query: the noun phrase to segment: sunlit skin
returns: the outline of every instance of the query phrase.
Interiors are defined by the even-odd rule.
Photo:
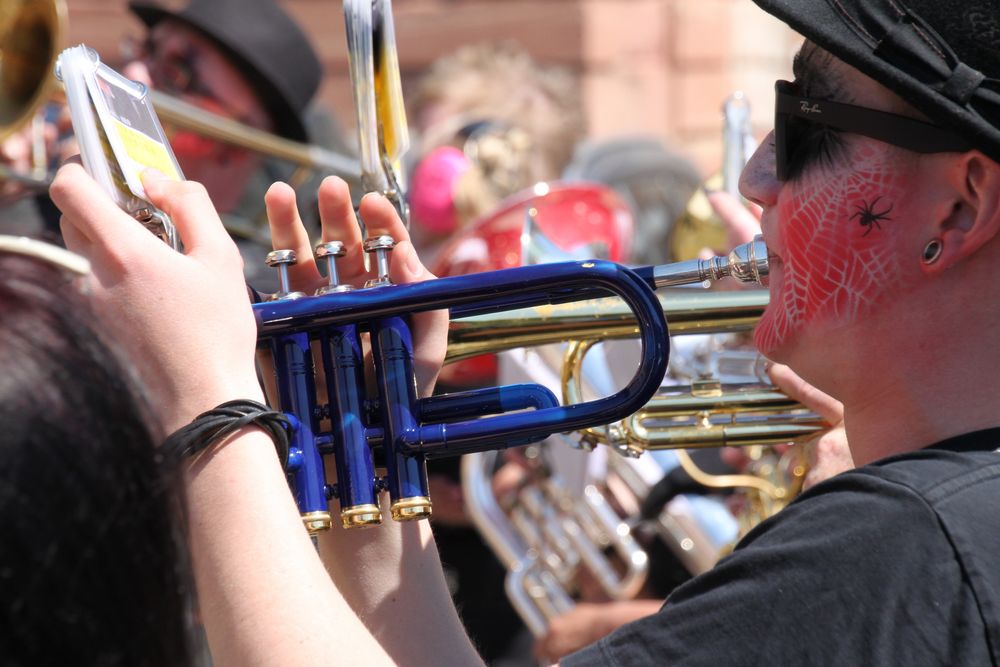
[[[774,258],[771,276],[771,302],[755,332],[755,342],[762,353],[773,358],[781,357],[782,348],[804,327],[825,322],[832,325],[845,324],[871,316],[903,276],[896,237],[906,233],[906,221],[913,214],[909,210],[910,194],[916,181],[912,164],[900,166],[895,150],[868,139],[857,138],[833,168],[818,164],[809,167],[799,180],[784,188],[778,200],[776,234],[767,240]],[[870,210],[874,201],[876,213],[892,208],[891,213],[874,223],[857,214],[859,210]]]
[[[165,20],[152,29],[149,37],[156,51],[144,60],[131,63],[125,68],[125,74],[209,111],[264,131],[271,131],[272,123],[263,105],[241,71],[206,37],[177,21]],[[208,190],[215,206],[221,213],[236,210],[248,180],[260,164],[260,157],[253,153],[203,136],[188,130],[178,130],[171,133],[171,143],[185,178],[202,183]],[[170,64],[174,60],[188,61],[182,66],[192,68],[198,91],[173,91],[168,81],[156,80],[177,67]]]
[[[1000,282],[1000,164],[978,151],[922,155],[854,134],[840,133],[844,148],[827,161],[815,160],[784,183],[776,180],[773,137],[766,138],[741,175],[741,194],[762,208],[762,231],[771,256],[771,302],[754,336],[763,353],[787,365],[808,383],[842,402],[845,427],[854,462],[859,465],[996,424],[1000,378],[994,333],[1000,325],[994,289]],[[920,115],[891,91],[841,61],[828,57],[823,63],[807,54],[819,50],[807,44],[802,51],[813,64],[811,82],[834,82],[826,91],[805,89],[802,94],[905,115]],[[941,247],[933,262],[925,262],[925,249],[932,240]]]

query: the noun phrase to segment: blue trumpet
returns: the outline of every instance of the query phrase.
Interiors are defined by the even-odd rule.
[[[281,288],[271,299],[253,304],[261,345],[273,353],[279,409],[293,417],[294,427],[288,473],[304,521],[311,534],[332,527],[329,501],[337,497],[344,527],[380,524],[379,492],[388,490],[393,520],[426,519],[431,513],[426,466],[427,459],[510,447],[536,442],[550,435],[615,422],[639,410],[658,391],[669,359],[668,325],[654,289],[733,276],[745,282],[759,282],[767,275],[767,252],[760,238],[723,257],[634,269],[603,260],[572,261],[521,267],[394,286],[388,280],[388,255],[394,243],[389,236],[366,240],[364,249],[377,255],[378,277],[358,291],[337,283],[335,259],[343,255],[343,244],[329,243],[317,247],[317,257],[327,260],[329,284],[312,297],[288,291],[287,266],[295,261],[292,251],[274,251],[267,262],[279,269]],[[410,314],[448,308],[452,319],[529,307],[606,297],[618,296],[634,311],[643,358],[631,383],[613,395],[575,405],[561,405],[551,390],[536,384],[502,386],[418,399],[409,318]],[[365,389],[365,364],[361,334],[370,334],[377,398],[368,399]],[[318,347],[329,401],[321,404],[317,396],[313,343]],[[327,483],[322,456],[331,454],[335,459],[337,482]],[[376,476],[373,450],[382,450],[387,476]]]

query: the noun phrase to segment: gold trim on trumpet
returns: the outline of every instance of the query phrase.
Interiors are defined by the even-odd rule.
[[[376,505],[372,504],[364,504],[343,509],[340,514],[343,527],[350,528],[374,525],[379,525],[383,522],[380,508]]]
[[[304,525],[310,535],[315,535],[323,531],[329,530],[332,526],[332,518],[329,512],[318,511],[305,514],[301,517]]]
[[[432,515],[432,503],[428,497],[417,497],[403,498],[392,504],[391,509],[392,518],[397,521],[407,521],[428,518]]]

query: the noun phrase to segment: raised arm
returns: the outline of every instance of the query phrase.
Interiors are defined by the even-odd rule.
[[[253,365],[256,331],[243,280],[241,260],[201,185],[146,178],[144,182],[150,201],[173,217],[186,247],[184,256],[171,250],[116,207],[77,163],[61,168],[51,195],[64,214],[62,228],[68,247],[89,258],[94,268],[92,295],[109,328],[133,360],[161,414],[163,433],[170,433],[204,411],[231,399],[262,399]],[[392,662],[361,622],[326,573],[303,528],[269,436],[255,428],[247,428],[207,450],[189,466],[186,477],[189,540],[201,616],[216,665],[378,665]]]
[[[330,575],[370,631],[398,664],[473,665],[483,664],[465,632],[448,591],[430,527],[426,521],[399,523],[388,519],[382,526],[346,530],[336,526],[319,537],[321,555]],[[348,252],[339,269],[340,280],[360,287],[370,275],[363,269],[360,228],[355,218],[347,185],[333,176],[325,180],[319,190],[319,205],[323,226],[322,241],[342,241]],[[417,282],[435,277],[421,264],[406,230],[391,204],[380,195],[368,195],[361,201],[359,213],[372,237],[382,234],[390,235],[399,243],[392,252],[391,277],[394,283]],[[420,394],[429,395],[444,357],[448,319],[445,311],[417,314],[413,318],[415,368]],[[310,240],[300,222],[291,188],[283,184],[273,185],[266,198],[274,248],[295,250],[299,258],[311,258],[316,239]],[[295,288],[310,292],[324,282],[313,260],[299,261],[290,276]],[[328,460],[327,471],[328,481],[336,479],[335,467]],[[389,507],[384,506],[382,515],[389,517]]]

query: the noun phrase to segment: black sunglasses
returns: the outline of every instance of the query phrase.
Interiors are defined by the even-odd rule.
[[[775,85],[776,98],[774,135],[777,179],[782,182],[788,179],[790,167],[808,132],[808,124],[819,125],[876,139],[898,147],[920,153],[964,152],[973,149],[968,140],[943,127],[905,116],[842,103],[804,97],[798,94],[795,85],[787,81],[778,80]]]

